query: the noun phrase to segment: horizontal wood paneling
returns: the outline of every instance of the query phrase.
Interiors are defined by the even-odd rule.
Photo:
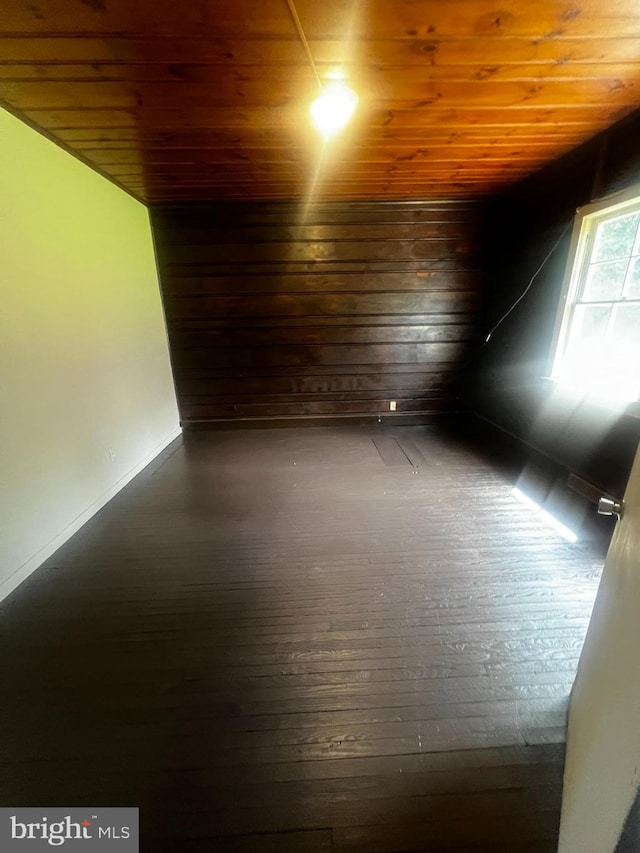
[[[429,372],[407,372],[400,374],[390,371],[384,374],[356,374],[325,376],[269,376],[220,378],[192,377],[185,376],[181,382],[182,397],[188,401],[214,396],[223,398],[225,403],[244,398],[254,399],[258,397],[268,400],[280,395],[286,398],[307,399],[320,399],[327,394],[342,400],[342,398],[353,399],[370,395],[379,395],[380,391],[392,392],[398,396],[411,396],[418,392],[432,391],[445,388],[456,380],[454,375],[446,369]]]
[[[320,330],[312,328],[301,328],[245,329],[236,327],[232,329],[183,331],[177,328],[173,335],[174,344],[182,348],[194,348],[244,346],[262,345],[267,346],[289,345],[293,346],[326,344],[398,344],[469,340],[474,338],[475,327],[456,324],[441,325],[435,324],[430,326],[419,325],[400,327],[393,325],[386,325],[373,328],[358,326],[324,327]]]
[[[317,91],[316,81],[285,0],[194,0],[182,5],[166,0],[65,0],[42,4],[5,0],[0,25],[0,99],[145,201],[295,200],[305,196],[313,184],[318,200],[412,199],[484,196],[507,187],[624,116],[640,105],[640,56],[636,48],[640,10],[635,0],[585,0],[573,5],[550,0],[511,0],[496,7],[490,0],[453,0],[429,4],[399,0],[346,3],[342,0],[298,0],[298,11],[321,79],[329,79],[339,67],[360,96],[353,122],[325,149],[310,124],[308,108]]]
[[[279,226],[270,233],[277,236],[279,228],[301,228],[336,225],[360,228],[373,224],[379,224],[386,227],[390,224],[414,224],[426,229],[435,224],[473,222],[477,220],[477,205],[460,202],[448,205],[442,201],[409,204],[395,203],[385,203],[354,206],[342,203],[317,205],[314,210],[314,222],[310,223],[300,207],[292,207],[288,210],[282,205],[236,205],[230,209],[238,211],[235,221],[230,219],[228,205],[207,205],[207,222],[202,219],[202,206],[194,205],[155,207],[154,218],[159,225],[163,222],[163,211],[170,213],[171,231],[169,237],[172,242],[176,241],[174,234],[180,234],[180,229],[205,228],[220,228],[223,235],[228,229],[239,230],[249,225],[258,226]],[[353,213],[357,208],[357,222]]]
[[[190,292],[199,294],[250,293],[305,293],[317,291],[320,274],[322,286],[334,293],[346,292],[355,293],[410,291],[432,291],[463,290],[467,292],[476,291],[480,285],[480,278],[476,271],[448,269],[442,270],[395,271],[391,272],[377,271],[363,272],[346,268],[336,275],[328,272],[317,273],[312,270],[308,273],[282,272],[276,275],[268,272],[247,278],[236,276],[186,276],[174,275],[169,281],[167,294],[179,296],[182,288],[182,278],[189,278]],[[388,226],[381,226],[382,230],[390,231]],[[247,240],[253,239],[248,232]]]
[[[193,243],[185,245],[175,245],[171,247],[172,262],[177,266],[198,267],[220,263],[235,263],[240,248],[244,261],[271,264],[304,262],[321,263],[326,261],[359,262],[369,264],[373,261],[388,261],[458,259],[469,252],[469,246],[454,239],[430,240],[365,240],[361,238],[348,240],[325,240],[255,243],[249,237],[238,244],[210,242],[205,244]]]
[[[204,313],[223,318],[298,316],[311,317],[318,315],[335,316],[347,316],[376,314],[386,316],[433,312],[451,312],[458,307],[460,311],[469,311],[478,301],[477,294],[431,291],[426,293],[402,292],[351,295],[342,293],[335,295],[319,292],[312,294],[251,294],[243,296],[210,296],[204,295],[177,297],[173,296],[168,299],[170,314],[176,318],[200,318]],[[322,278],[317,275],[316,288],[322,288]],[[181,280],[184,287],[187,279],[182,276]],[[243,254],[240,246],[237,253]],[[253,269],[246,274],[254,274]]]
[[[383,215],[386,221],[376,223],[370,215],[361,217],[364,221],[356,223],[349,222],[349,216],[342,222],[339,217],[340,211],[333,208],[326,221],[316,225],[303,224],[287,226],[278,224],[277,220],[266,226],[255,225],[250,228],[250,220],[241,224],[227,223],[224,218],[213,222],[203,223],[194,218],[182,225],[179,219],[172,223],[171,234],[166,236],[171,245],[209,243],[213,238],[231,243],[239,242],[246,243],[313,241],[327,243],[352,241],[393,240],[400,242],[404,240],[464,240],[468,233],[467,221],[464,217],[464,209],[448,218],[444,213],[442,221],[433,221],[434,218],[403,223],[402,219],[398,220],[387,209]],[[394,237],[390,237],[389,222],[396,226],[393,231]]]
[[[158,206],[151,210],[182,421],[239,418],[315,417],[389,413],[389,400],[396,400],[399,413],[428,413],[455,409],[457,380],[471,344],[477,339],[477,316],[481,302],[480,280],[474,254],[475,208],[466,202],[423,205],[314,205],[301,221],[301,211],[292,205]]]

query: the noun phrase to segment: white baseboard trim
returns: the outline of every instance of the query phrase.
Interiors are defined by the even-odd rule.
[[[13,591],[33,572],[70,538],[136,476],[148,465],[172,442],[182,434],[182,430],[179,426],[153,450],[136,465],[115,483],[112,487],[72,521],[58,534],[20,567],[0,583],[0,602]]]

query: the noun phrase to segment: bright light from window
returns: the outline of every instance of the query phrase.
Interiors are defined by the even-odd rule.
[[[325,85],[317,99],[311,104],[310,109],[313,123],[325,139],[331,138],[349,121],[358,103],[358,95],[344,83],[340,81],[334,81]]]
[[[558,368],[556,376],[559,383],[568,389],[583,393],[591,393],[603,399],[614,402],[627,403],[637,400],[640,394],[640,339],[637,344],[605,335],[594,339],[579,340],[580,331],[572,329],[567,350]]]
[[[578,538],[576,534],[533,500],[519,489],[516,487],[512,489],[511,494],[522,503],[528,507],[564,538],[571,543],[575,543]]]

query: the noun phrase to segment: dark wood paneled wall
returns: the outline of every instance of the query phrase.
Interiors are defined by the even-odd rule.
[[[332,204],[303,208],[289,204],[155,206],[152,216],[182,423],[216,420],[389,414],[389,401],[396,400],[398,414],[433,413],[455,409],[460,368],[477,333],[481,282],[473,249],[477,207],[452,201],[423,204]]]
[[[547,254],[554,249],[526,296],[493,334],[474,360],[478,369],[470,377],[466,397],[477,412],[569,468],[602,488],[621,495],[640,436],[640,419],[614,413],[590,400],[556,393],[552,382],[545,380],[574,217],[578,207],[640,182],[640,113],[636,113],[494,199],[484,210],[481,239],[486,285],[484,335],[489,331],[521,295]]]

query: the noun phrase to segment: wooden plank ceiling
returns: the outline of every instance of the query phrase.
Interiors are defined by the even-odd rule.
[[[0,97],[6,105],[49,133],[133,193],[150,202],[239,199],[300,199],[313,192],[318,200],[434,198],[488,194],[522,177],[640,106],[640,3],[636,0],[396,0],[297,0],[298,11],[322,77],[341,67],[361,97],[356,119],[324,152],[308,120],[307,108],[318,88],[284,0],[3,0],[0,21]]]

